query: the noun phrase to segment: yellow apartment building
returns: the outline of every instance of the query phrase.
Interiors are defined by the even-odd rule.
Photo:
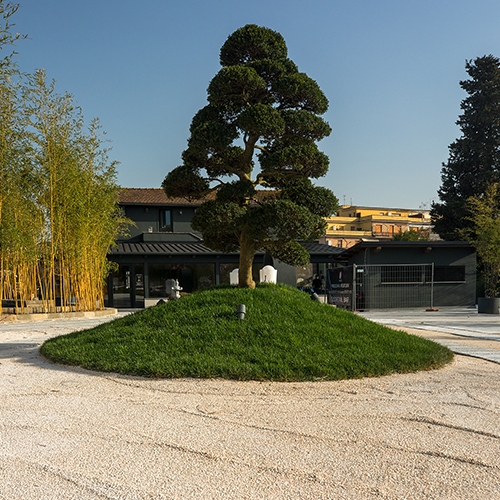
[[[438,239],[432,232],[432,227],[429,210],[399,209],[343,205],[338,209],[338,214],[327,219],[328,228],[325,235],[321,242],[332,246],[348,248],[362,241],[371,240],[391,240],[399,231],[418,230],[429,234],[430,239]]]

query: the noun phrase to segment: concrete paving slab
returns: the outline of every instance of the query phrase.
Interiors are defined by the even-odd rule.
[[[456,354],[474,357],[500,364],[500,315],[477,314],[477,308],[443,308],[436,311],[427,311],[423,309],[415,309],[376,311],[368,311],[355,313],[372,321],[396,328],[400,328],[415,334],[419,334],[446,346]],[[475,339],[489,343],[487,347],[471,345],[470,339]],[[446,338],[438,334],[446,334]],[[423,332],[428,332],[424,336]]]

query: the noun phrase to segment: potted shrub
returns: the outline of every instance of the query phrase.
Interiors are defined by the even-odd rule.
[[[498,296],[498,286],[500,278],[500,223],[499,194],[498,184],[496,183],[489,186],[483,195],[469,198],[468,203],[468,208],[471,215],[469,218],[474,224],[474,236],[472,241],[476,247],[477,252],[482,268],[482,272],[484,280],[485,297],[478,298],[478,313],[499,314],[500,306],[500,299]]]

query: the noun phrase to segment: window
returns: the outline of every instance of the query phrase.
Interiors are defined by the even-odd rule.
[[[165,209],[163,209],[159,211],[160,222],[159,220],[160,231],[163,232],[172,232],[171,210]]]
[[[381,233],[382,231],[382,225],[376,225],[375,228],[375,232],[377,233]]]
[[[434,282],[465,282],[465,266],[435,266],[434,271]]]
[[[388,265],[384,266],[381,266],[380,273],[381,271],[381,284],[415,284],[419,283],[422,284],[430,280],[430,275],[431,265],[405,265],[401,266],[395,265]]]
[[[149,263],[149,293],[152,298],[167,296],[167,280],[174,279],[178,280],[184,292],[190,293],[194,290],[211,286],[215,283],[215,264],[171,264]]]
[[[404,284],[417,283],[431,283],[432,279],[432,269],[430,265],[384,266],[381,267],[381,282],[385,284],[394,283]],[[434,266],[434,283],[454,283],[465,282],[465,266]]]

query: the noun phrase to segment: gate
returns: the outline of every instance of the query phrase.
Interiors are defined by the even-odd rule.
[[[433,308],[434,263],[428,264],[396,264],[352,266],[329,269],[328,276],[328,302],[342,308],[353,310],[365,310],[421,307]]]

